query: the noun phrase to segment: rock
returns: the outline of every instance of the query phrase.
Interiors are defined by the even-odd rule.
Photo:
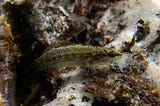
[[[23,55],[20,61],[20,66],[26,66],[19,69],[24,70],[37,58],[48,50],[48,48],[58,47],[62,45],[75,44],[79,44],[97,46],[104,46],[107,48],[113,48],[122,52],[122,58],[104,65],[97,66],[96,69],[90,69],[85,67],[75,68],[64,68],[60,70],[50,69],[46,69],[43,74],[39,72],[34,80],[28,79],[32,75],[26,72],[16,74],[21,77],[25,76],[21,83],[26,80],[30,80],[26,83],[32,83],[25,86],[26,90],[30,89],[27,93],[21,94],[22,99],[19,104],[23,104],[27,98],[28,92],[32,92],[34,84],[31,82],[38,81],[41,85],[41,92],[38,93],[41,97],[35,95],[34,103],[28,103],[34,105],[39,105],[50,106],[54,105],[61,106],[67,105],[72,106],[85,106],[96,105],[94,98],[101,100],[105,99],[105,105],[114,105],[123,103],[127,105],[159,105],[160,81],[160,45],[160,1],[156,0],[101,0],[101,2],[97,0],[89,1],[91,0],[75,0],[77,1],[69,0],[32,0],[34,1],[26,0],[5,0],[3,7],[4,15],[11,26],[12,32],[6,32],[6,30],[1,30],[0,35],[3,39],[0,42],[0,48],[6,41],[10,45],[5,47],[13,48],[12,44],[17,44]],[[11,80],[13,75],[10,71],[10,67],[3,63],[7,61],[8,65],[15,61],[12,56],[13,56],[15,52],[9,49],[5,51],[0,50],[0,57],[1,55],[3,65],[2,72],[8,72],[8,74],[1,74],[2,76],[6,75],[11,76]],[[7,100],[3,93],[0,96],[0,101]],[[9,37],[12,43],[8,42],[7,37]],[[7,56],[12,61],[5,60]],[[88,98],[85,103],[83,97]],[[54,76],[58,76],[56,81]],[[147,98],[147,94],[152,97]],[[142,90],[145,92],[143,96]],[[46,90],[49,85],[49,90]],[[15,71],[19,73],[19,70]],[[22,87],[18,88],[22,90]],[[126,92],[123,92],[125,88]],[[1,80],[0,83],[2,85]]]

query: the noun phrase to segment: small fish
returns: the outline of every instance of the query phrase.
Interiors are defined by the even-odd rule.
[[[52,48],[52,49],[46,52],[34,61],[30,66],[28,70],[45,70],[51,68],[59,69],[65,67],[82,66],[90,67],[97,66],[103,64],[107,64],[112,62],[117,59],[117,58],[121,56],[121,52],[112,48],[100,47],[96,46],[92,46],[76,45],[69,45],[67,46],[55,48]]]

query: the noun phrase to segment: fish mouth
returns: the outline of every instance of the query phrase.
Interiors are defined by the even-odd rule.
[[[107,55],[110,57],[117,57],[118,55],[118,57],[122,55],[121,51],[116,50],[113,50],[109,51]]]

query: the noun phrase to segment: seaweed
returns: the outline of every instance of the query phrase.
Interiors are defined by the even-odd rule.
[[[153,105],[155,106],[160,105],[160,101],[158,92],[156,87],[154,85],[153,87],[152,81],[150,81],[144,78],[137,76],[129,76],[121,74],[112,74],[114,75],[110,75],[105,78],[100,78],[95,76],[93,79],[93,82],[86,87],[86,91],[93,93],[94,95],[98,95],[102,98],[104,98],[106,99],[108,103],[112,103],[117,102],[115,103],[120,103],[123,101],[124,104],[128,106],[129,105],[133,106],[136,105]]]

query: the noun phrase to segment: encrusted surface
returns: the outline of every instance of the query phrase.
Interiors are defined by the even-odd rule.
[[[86,25],[87,19],[83,17],[75,16],[74,15],[67,12],[62,6],[55,3],[54,2],[56,1],[42,1],[40,0],[34,4],[33,9],[34,9],[29,21],[33,24],[34,24],[33,26],[36,31],[36,35],[37,39],[46,44],[49,45],[57,44],[62,43],[62,44],[65,43],[82,32],[86,27]]]
[[[15,74],[14,67],[12,66],[15,61],[17,61],[17,60],[19,56],[19,52],[17,47],[13,42],[13,37],[11,31],[10,26],[4,18],[2,15],[0,18],[0,96],[0,104],[3,106],[8,106],[12,105],[15,106],[16,101],[15,98]]]

